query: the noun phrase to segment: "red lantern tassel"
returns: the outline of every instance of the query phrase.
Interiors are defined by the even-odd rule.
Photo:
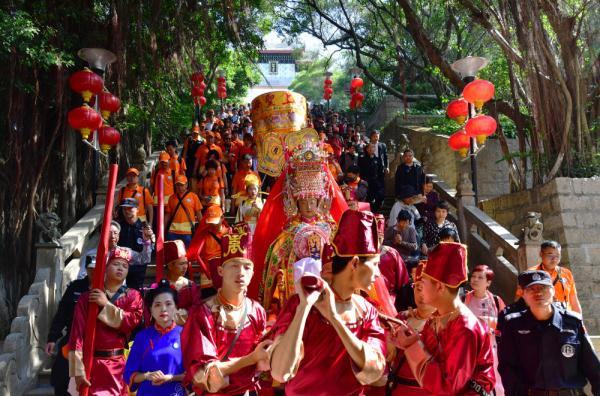
[[[109,170],[108,188],[107,192],[102,226],[99,244],[97,251],[97,256],[96,266],[92,280],[92,289],[104,289],[104,282],[107,254],[109,243],[110,224],[112,219],[112,212],[117,179],[118,165],[111,164]],[[99,310],[99,306],[94,303],[90,303],[87,315],[85,336],[83,348],[83,360],[85,368],[85,374],[88,379],[91,377],[91,372],[93,356],[97,317]],[[89,388],[85,385],[81,385],[79,395],[82,396],[87,396],[89,392]]]

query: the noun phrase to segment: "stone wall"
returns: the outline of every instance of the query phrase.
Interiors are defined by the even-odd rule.
[[[427,127],[415,126],[403,126],[401,118],[397,118],[385,127],[382,132],[382,140],[388,143],[393,142],[397,147],[402,145],[402,135],[405,134],[409,140],[409,144],[418,159],[423,162],[427,173],[433,173],[450,186],[456,186],[460,172],[470,172],[470,160],[462,158],[448,147],[448,136],[431,133],[431,129]],[[479,199],[486,199],[509,193],[509,173],[507,163],[501,160],[503,155],[498,140],[494,139],[488,139],[485,146],[478,154],[477,158]],[[518,142],[514,139],[508,139],[509,151],[518,151]],[[391,174],[395,173],[395,168],[390,168]]]
[[[484,201],[481,204],[485,212],[516,235],[520,234],[523,217],[530,211],[541,212],[544,226],[544,238],[557,240],[563,247],[563,264],[572,270],[577,284],[579,298],[582,304],[587,326],[593,335],[600,333],[600,305],[597,301],[600,297],[600,240],[597,233],[600,228],[600,178],[579,179],[557,178],[544,185],[522,192],[502,196]]]

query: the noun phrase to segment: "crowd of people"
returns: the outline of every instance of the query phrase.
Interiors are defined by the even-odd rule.
[[[109,237],[109,250],[103,289],[89,289],[96,264],[94,248],[83,256],[80,278],[67,287],[48,335],[46,352],[54,357],[52,383],[57,395],[74,395],[84,385],[92,395],[181,395],[192,394],[241,395],[581,395],[588,381],[594,395],[600,395],[600,364],[582,324],[582,312],[571,272],[560,264],[561,246],[550,240],[541,245],[540,263],[519,275],[516,302],[506,302],[490,291],[495,272],[482,262],[467,273],[467,248],[461,244],[457,227],[449,218],[449,205],[438,196],[411,149],[403,149],[401,165],[391,170],[386,146],[378,133],[318,105],[312,108],[308,122],[320,139],[292,151],[279,179],[258,172],[258,155],[249,106],[225,105],[216,112],[209,109],[182,142],[168,140],[146,187],[137,168],[127,169],[127,185],[119,190]],[[153,258],[159,205],[159,179],[163,182],[164,222],[164,279],[147,282],[147,267]],[[90,302],[99,305],[91,375],[87,375],[82,361],[87,312]],[[382,215],[386,176],[395,171],[395,201],[387,219]]]

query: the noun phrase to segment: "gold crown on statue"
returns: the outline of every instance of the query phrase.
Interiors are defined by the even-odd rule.
[[[293,150],[288,161],[288,168],[287,187],[293,198],[295,199],[312,197],[321,198],[329,195],[328,181],[327,174],[325,170],[327,165],[327,156],[323,150],[317,145],[311,142],[307,142],[306,144],[298,147]]]

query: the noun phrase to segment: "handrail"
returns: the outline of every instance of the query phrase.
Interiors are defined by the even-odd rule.
[[[479,228],[484,230],[485,234],[490,236],[495,239],[503,249],[512,253],[516,254],[519,246],[519,240],[515,236],[489,216],[478,208],[474,206],[468,205],[464,207],[466,219],[470,223],[475,225]]]
[[[63,234],[59,240],[61,246],[46,244],[38,249],[35,278],[27,293],[18,301],[17,316],[11,321],[11,330],[0,349],[0,396],[9,395],[20,395],[36,386],[38,374],[48,357],[44,351],[44,344],[52,318],[63,291],[63,283],[68,283],[79,272],[79,263],[77,259],[83,251],[84,247],[94,235],[102,219],[104,203],[99,203],[92,208],[72,227]],[[158,160],[159,152],[154,152],[146,160],[141,179],[145,181],[145,172],[151,172]],[[124,186],[126,181],[124,178],[117,186]]]

